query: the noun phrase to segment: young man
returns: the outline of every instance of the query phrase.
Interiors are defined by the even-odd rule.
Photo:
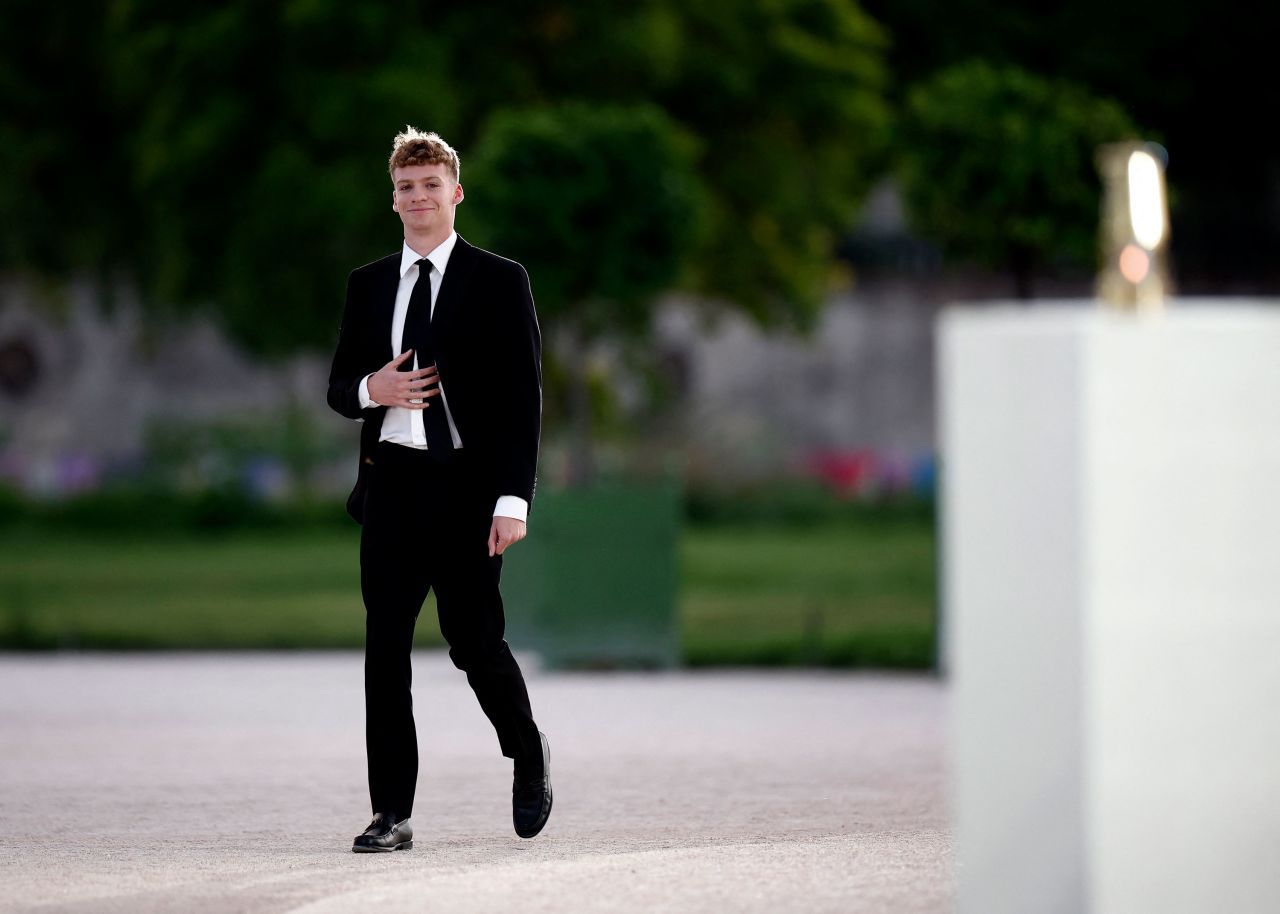
[[[526,536],[526,515],[534,494],[541,414],[540,334],[527,275],[522,265],[471,246],[454,231],[455,209],[464,199],[457,153],[437,135],[408,128],[395,138],[389,165],[393,186],[392,207],[404,225],[402,250],[352,272],[329,382],[328,403],[340,414],[363,422],[358,479],[347,509],[363,526],[360,549],[361,585],[366,611],[365,688],[368,773],[373,822],[353,843],[357,853],[410,849],[418,756],[411,695],[411,647],[416,617],[430,589],[435,591],[441,633],[496,731],[502,753],[514,761],[513,818],[517,835],[530,839],[544,827],[552,807],[548,742],[534,722],[523,676],[506,643],[499,580],[503,551]]]

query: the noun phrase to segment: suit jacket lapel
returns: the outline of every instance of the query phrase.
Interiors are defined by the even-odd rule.
[[[443,327],[450,320],[451,316],[460,306],[473,268],[475,264],[474,248],[459,235],[450,257],[436,301],[432,316],[432,327]]]

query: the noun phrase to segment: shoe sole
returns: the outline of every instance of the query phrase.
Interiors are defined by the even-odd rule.
[[[353,846],[352,850],[356,853],[378,853],[412,849],[415,843],[411,840],[389,847]]]

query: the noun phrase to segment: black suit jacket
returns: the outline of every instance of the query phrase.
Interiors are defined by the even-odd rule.
[[[501,495],[520,495],[532,508],[540,435],[541,401],[540,333],[527,273],[520,264],[470,245],[459,236],[449,260],[432,316],[433,346],[442,386],[468,461],[478,466],[494,500]],[[328,403],[337,412],[351,419],[363,419],[358,477],[346,509],[359,522],[363,522],[364,492],[386,408],[361,409],[358,383],[400,353],[391,353],[391,325],[400,276],[401,251],[351,272],[341,325],[329,380]]]

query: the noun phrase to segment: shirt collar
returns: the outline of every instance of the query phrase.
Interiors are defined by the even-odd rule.
[[[435,269],[443,276],[459,235],[453,230],[448,237],[429,253],[425,255]],[[403,243],[400,270],[400,275],[402,279],[411,267],[424,256],[410,247],[407,242]]]

